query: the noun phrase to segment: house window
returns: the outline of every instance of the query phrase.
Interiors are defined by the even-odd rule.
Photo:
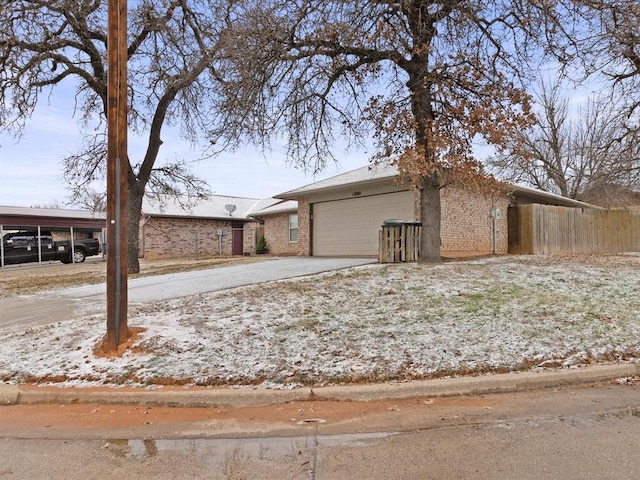
[[[298,215],[296,214],[290,214],[289,217],[289,241],[292,242],[297,242],[298,240]]]

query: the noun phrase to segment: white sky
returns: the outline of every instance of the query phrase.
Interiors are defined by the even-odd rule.
[[[62,158],[77,151],[82,144],[81,128],[77,120],[72,118],[73,92],[66,92],[62,89],[55,91],[49,101],[44,97],[33,116],[28,122],[21,138],[17,139],[6,131],[0,130],[0,170],[2,174],[0,185],[0,206],[43,206],[57,203],[64,208],[69,194],[62,177]],[[237,152],[231,152],[210,160],[193,163],[193,171],[208,183],[212,192],[218,194],[243,197],[266,198],[332,176],[367,165],[369,154],[362,152],[345,153],[336,148],[336,157],[341,159],[338,166],[331,162],[320,175],[315,177],[309,172],[286,165],[283,156],[274,155],[266,158],[256,149],[249,147]],[[199,152],[179,137],[177,130],[165,129],[159,160],[163,158],[173,161],[178,159],[195,160],[199,158]],[[136,151],[141,152],[144,145],[140,139],[129,137],[129,151],[132,156]]]

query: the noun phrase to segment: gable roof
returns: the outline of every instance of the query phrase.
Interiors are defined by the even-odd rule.
[[[394,180],[399,174],[397,166],[385,164],[366,166],[341,174],[276,195],[275,198],[292,200],[322,192],[378,182]],[[600,209],[601,207],[522,185],[507,184],[516,196],[525,197],[533,202],[539,201],[556,205],[578,208],[585,208]]]
[[[291,212],[296,212],[298,207],[298,202],[294,200],[279,200],[274,204],[262,209],[254,211],[251,215],[255,217]]]
[[[313,183],[276,195],[275,198],[288,199],[296,199],[315,192],[339,189],[348,186],[354,186],[360,184],[366,184],[379,181],[385,181],[397,177],[398,173],[397,167],[386,164],[380,164],[376,165],[369,165],[353,170]]]
[[[272,198],[262,199],[217,195],[210,195],[203,199],[188,197],[178,197],[168,196],[161,199],[144,197],[142,209],[143,215],[150,216],[181,217],[250,221],[252,213],[281,202],[281,200]]]

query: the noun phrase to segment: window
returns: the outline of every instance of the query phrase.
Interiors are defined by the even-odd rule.
[[[298,240],[298,215],[296,214],[290,214],[289,217],[289,241],[292,242],[297,242]]]

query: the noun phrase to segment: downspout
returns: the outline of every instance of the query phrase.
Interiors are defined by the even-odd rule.
[[[499,238],[498,222],[501,217],[501,213],[499,208],[494,205],[490,209],[490,218],[492,221],[492,254],[498,254],[498,250],[499,246],[498,242]]]
[[[3,241],[4,234],[3,229],[3,225],[0,224],[0,268],[4,268],[4,239]]]
[[[218,246],[218,255],[222,256],[222,238],[224,234],[223,231],[223,229],[219,227],[220,228],[217,228]]]

